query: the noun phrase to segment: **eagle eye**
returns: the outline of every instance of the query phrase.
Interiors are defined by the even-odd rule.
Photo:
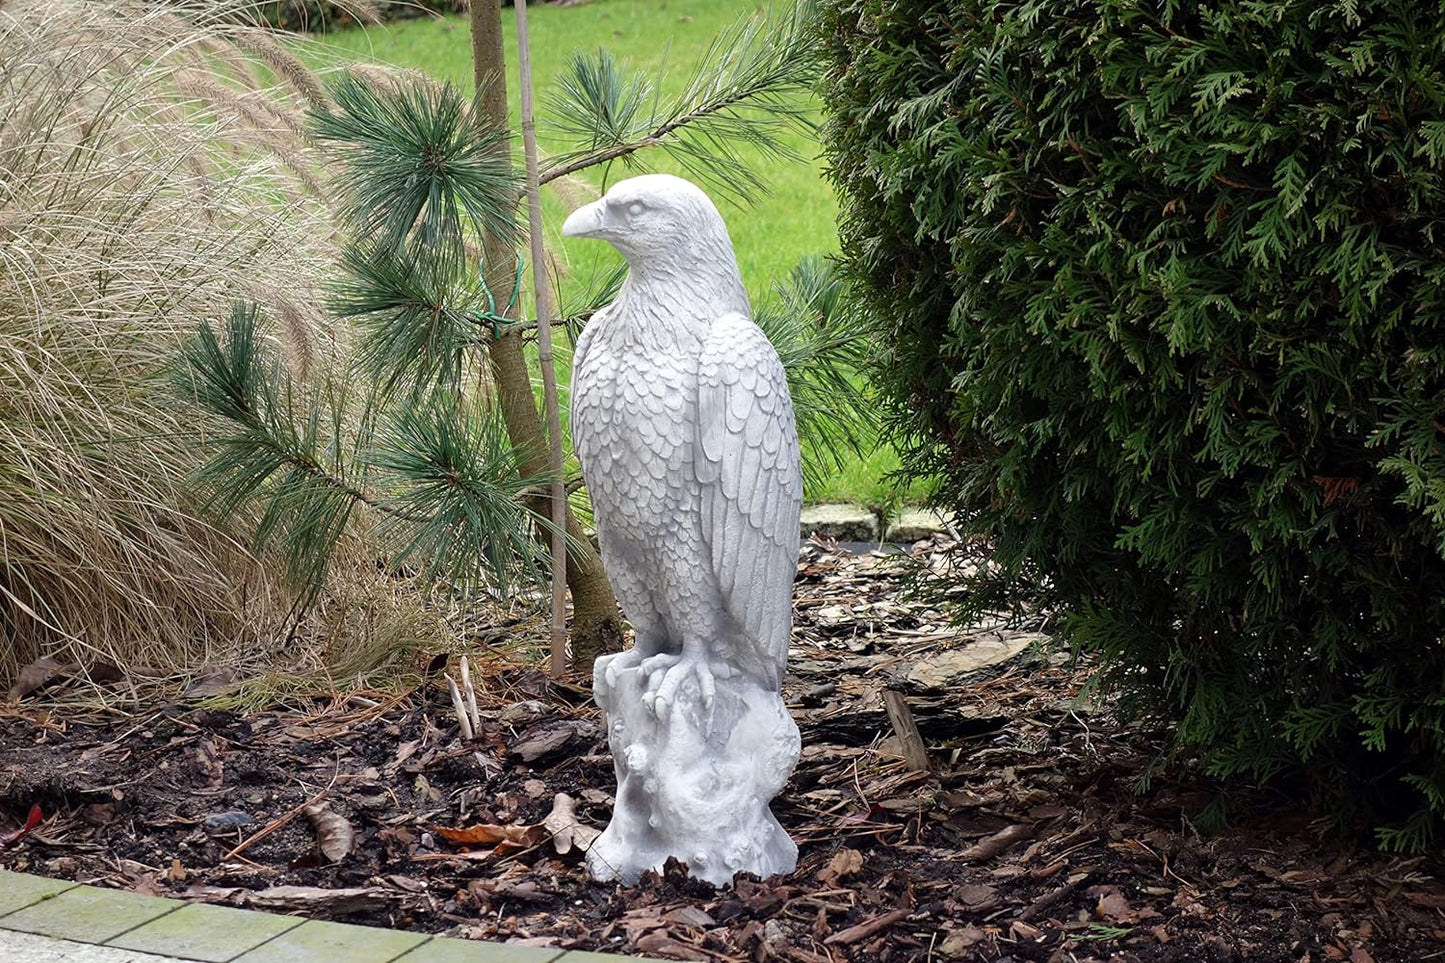
[[[642,201],[634,201],[627,205],[627,214],[634,217],[639,215],[645,210],[646,206]]]

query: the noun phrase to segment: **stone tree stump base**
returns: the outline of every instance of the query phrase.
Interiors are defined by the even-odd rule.
[[[683,682],[670,709],[659,719],[650,708],[645,673],[635,665],[615,671],[612,684],[607,681],[606,664],[617,656],[597,660],[594,676],[594,697],[606,715],[618,786],[613,818],[588,852],[587,865],[594,878],[634,884],[645,870],[661,871],[669,856],[686,864],[692,876],[723,886],[739,871],[765,877],[795,869],[798,849],[769,809],[770,800],[782,789],[800,754],[800,734],[779,693],[737,676],[714,675],[716,690],[711,710],[705,707],[696,677]]]

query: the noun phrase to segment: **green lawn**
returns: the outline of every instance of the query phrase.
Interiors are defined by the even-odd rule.
[[[743,0],[596,0],[572,7],[538,5],[529,7],[534,76],[539,102],[538,132],[543,152],[559,143],[547,134],[546,115],[548,89],[574,52],[605,48],[624,65],[657,79],[663,95],[681,92],[694,59],[723,30],[758,7]],[[817,141],[808,133],[800,133],[791,139],[800,161],[756,157],[755,166],[771,194],[746,208],[719,199],[748,289],[757,301],[804,255],[836,252],[836,200],[822,173]],[[465,17],[405,21],[328,33],[319,41],[326,53],[311,49],[312,58],[342,62],[359,57],[416,69],[469,87],[472,75],[468,30]],[[851,459],[841,472],[808,480],[808,498],[813,501],[887,501],[893,487],[883,477],[899,464],[891,448],[883,446],[869,458]],[[562,239],[557,232],[570,205],[554,190],[545,203],[549,250],[555,258],[563,289],[615,259],[612,249],[594,241]],[[518,116],[515,33],[512,9],[505,10],[509,83],[514,119]],[[629,174],[619,164],[609,170],[593,169],[579,176],[593,192]],[[640,159],[646,170],[682,172],[659,152]]]

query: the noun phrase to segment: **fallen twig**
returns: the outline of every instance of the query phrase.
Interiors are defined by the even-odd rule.
[[[307,808],[316,804],[329,793],[337,780],[334,775],[331,782],[323,789],[307,800],[272,821],[223,856],[222,861],[233,858],[257,842],[272,834],[305,812]]]
[[[856,943],[890,926],[910,915],[910,911],[905,909],[897,909],[860,923],[827,937],[824,941],[825,945]]]

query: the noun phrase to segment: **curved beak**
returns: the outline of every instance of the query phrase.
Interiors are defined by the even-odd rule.
[[[570,237],[595,237],[603,235],[606,225],[607,203],[605,197],[572,211],[562,226],[562,235]]]

